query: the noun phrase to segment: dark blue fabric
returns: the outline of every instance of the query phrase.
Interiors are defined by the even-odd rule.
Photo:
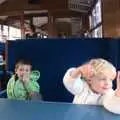
[[[108,45],[107,54],[106,59],[111,62],[112,62],[112,63],[117,69],[118,71],[119,69],[119,63],[120,65],[119,60],[119,55],[120,57],[119,52],[119,39],[116,39],[108,41],[109,42]],[[113,81],[113,89],[117,88],[116,87],[116,81]]]
[[[3,57],[4,60],[5,58],[5,43],[1,43],[0,41],[0,55],[4,56]],[[0,65],[0,71],[2,71],[3,70],[3,66]],[[1,60],[0,62],[2,62]]]
[[[5,87],[7,86],[3,87],[3,83],[7,82],[6,81],[5,78],[7,77],[3,76],[6,74],[4,74],[5,72],[4,65],[0,65],[0,82],[1,86],[0,87],[0,91],[4,89],[5,88],[7,88]],[[4,56],[3,57],[4,60],[5,58],[5,43],[0,42],[0,55]],[[1,60],[0,62],[2,62]]]
[[[117,67],[117,60],[116,55],[118,55],[119,54],[115,52],[118,50],[117,46],[118,40],[112,41],[108,39],[68,39],[43,39],[39,40],[22,40],[11,42],[9,42],[8,49],[8,69],[11,71],[15,70],[14,69],[14,65],[16,60],[22,58],[29,59],[32,61],[33,65],[33,69],[37,69],[41,71],[41,76],[39,82],[39,83],[41,87],[41,92],[45,101],[62,101],[71,102],[73,98],[73,96],[67,91],[63,85],[62,80],[65,73],[68,68],[77,66],[82,64],[92,58],[96,58],[101,57],[106,59],[110,61]]]
[[[7,98],[7,90],[6,89],[1,91],[0,92],[0,98]]]
[[[0,55],[4,53],[2,52],[5,52],[5,43],[1,43],[0,41]]]

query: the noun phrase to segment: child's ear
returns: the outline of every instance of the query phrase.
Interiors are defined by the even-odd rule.
[[[16,73],[14,74],[17,74],[17,70],[16,67],[14,72]]]

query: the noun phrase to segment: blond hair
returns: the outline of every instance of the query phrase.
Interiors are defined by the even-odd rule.
[[[97,59],[92,59],[87,63],[90,64],[93,70],[93,73],[95,76],[101,74],[106,74],[106,75],[111,77],[111,79],[115,79],[116,75],[116,68],[112,65],[113,64],[104,59],[100,58],[95,58]]]

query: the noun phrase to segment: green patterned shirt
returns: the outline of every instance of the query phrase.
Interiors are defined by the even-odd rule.
[[[28,93],[35,92],[40,92],[40,87],[36,80],[31,80],[26,84],[23,85],[23,82],[20,80],[19,79],[15,81],[15,76],[13,75],[9,81],[7,85],[7,95],[9,99],[12,99],[25,100],[28,98]]]

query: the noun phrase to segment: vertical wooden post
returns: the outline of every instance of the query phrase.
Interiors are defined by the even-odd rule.
[[[22,13],[20,17],[20,21],[21,29],[21,38],[24,39],[25,37],[25,33],[24,20],[24,13]]]
[[[53,36],[53,17],[49,11],[48,13],[48,36],[51,37]]]

